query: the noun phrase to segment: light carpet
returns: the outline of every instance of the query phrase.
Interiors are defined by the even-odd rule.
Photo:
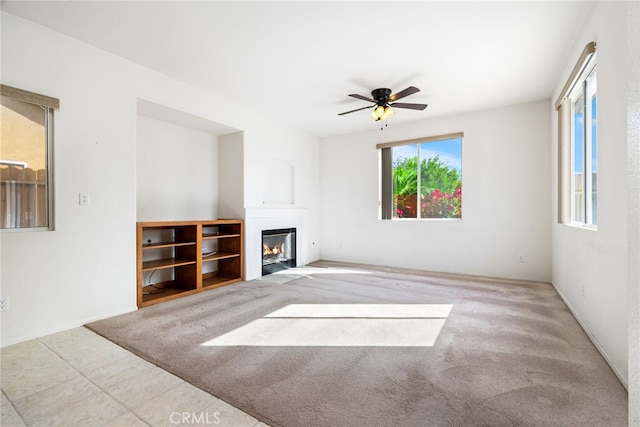
[[[627,425],[627,393],[550,284],[428,274],[318,262],[311,267],[289,270],[283,274],[233,285],[185,297],[87,325],[91,329],[153,363],[220,398],[274,427],[335,426],[621,426]]]

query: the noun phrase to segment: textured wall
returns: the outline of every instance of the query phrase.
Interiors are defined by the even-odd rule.
[[[597,44],[598,112],[598,231],[579,226],[552,223],[552,248],[553,284],[592,340],[624,383],[628,383],[628,281],[628,219],[627,128],[627,52],[624,48],[627,44],[627,8],[624,2],[599,2],[594,4],[593,13],[584,24],[575,41],[567,53],[564,68],[558,77],[558,83],[552,99],[556,99],[585,45],[594,40]],[[552,163],[557,165],[557,124],[553,129]],[[553,200],[557,200],[557,176],[552,184]],[[554,121],[556,115],[555,111],[551,113]]]
[[[640,426],[640,3],[631,0],[628,4],[627,26],[628,36],[628,83],[629,87],[628,104],[628,136],[627,145],[629,186],[628,187],[628,217],[629,237],[628,246],[629,268],[629,362],[629,426]]]

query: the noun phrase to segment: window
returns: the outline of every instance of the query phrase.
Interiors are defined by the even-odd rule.
[[[52,149],[53,109],[59,107],[59,100],[7,86],[0,85],[1,122],[0,157],[0,229],[35,229],[39,228],[52,229],[52,172],[51,157]]]
[[[597,226],[597,122],[596,117],[597,109],[595,60],[592,56],[592,61],[569,97],[571,101],[572,133],[572,176],[571,191],[573,195],[573,202],[571,208],[573,222]]]
[[[457,133],[408,141],[380,144],[376,147],[381,150],[381,219],[390,219],[413,218],[418,219],[441,218],[461,218],[462,208],[462,133]]]
[[[563,91],[563,95],[556,104],[559,114],[559,222],[586,226],[595,228],[598,222],[597,207],[597,176],[597,84],[595,43],[590,43],[586,47]]]

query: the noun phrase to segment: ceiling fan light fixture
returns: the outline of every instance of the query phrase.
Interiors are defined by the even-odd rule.
[[[381,120],[385,120],[391,117],[395,113],[393,109],[387,104],[385,105],[378,105],[373,111],[370,116],[373,120],[377,121]]]

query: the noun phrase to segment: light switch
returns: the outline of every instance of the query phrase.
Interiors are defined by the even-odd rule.
[[[89,193],[85,192],[80,192],[79,195],[79,204],[82,205],[89,205],[90,203],[90,197]]]

